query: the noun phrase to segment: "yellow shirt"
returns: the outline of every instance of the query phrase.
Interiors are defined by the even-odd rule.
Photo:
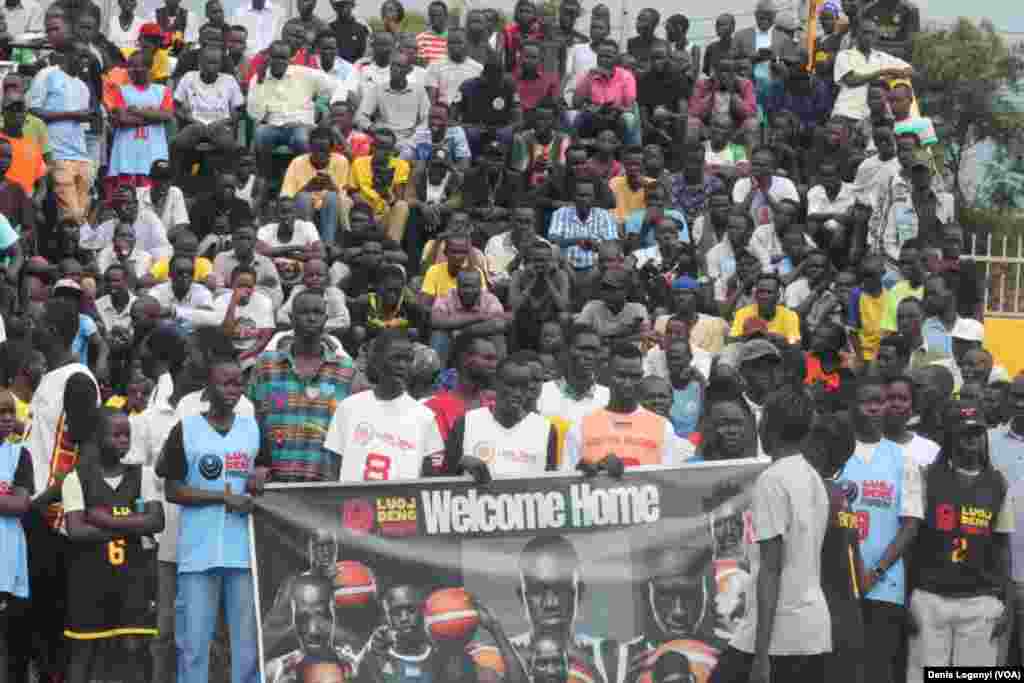
[[[615,199],[615,206],[613,214],[620,224],[624,224],[633,210],[646,208],[646,191],[642,185],[654,180],[643,176],[641,189],[633,191],[629,186],[626,176],[617,176],[609,180],[609,187]]]
[[[211,261],[204,257],[196,257],[193,277],[195,282],[203,284],[213,271],[213,265]],[[150,270],[150,274],[158,283],[167,282],[169,275],[169,258],[164,257],[154,263]]]
[[[358,193],[373,210],[378,217],[382,216],[389,209],[390,200],[381,196],[374,188],[371,156],[358,157],[352,162],[349,180],[349,188]],[[410,175],[410,164],[406,161],[395,157],[390,160],[389,165],[395,170],[390,189],[391,199],[396,198],[400,187],[408,183]]]
[[[556,468],[560,468],[562,462],[566,436],[572,424],[564,418],[556,416],[547,416],[547,420],[555,430],[557,442],[556,445]]]
[[[421,291],[436,298],[443,297],[456,288],[457,283],[456,278],[450,274],[447,263],[441,263],[432,266],[428,269],[423,279]],[[483,272],[478,268],[484,285],[484,289],[486,289],[486,279]]]
[[[781,336],[791,344],[799,342],[801,338],[799,316],[794,312],[780,305],[776,307],[775,317],[768,322],[767,331]],[[731,330],[730,336],[738,338],[744,336],[744,327],[747,320],[758,318],[758,304],[751,304],[742,308],[736,312]]]
[[[886,301],[886,294],[884,290],[878,297],[874,297],[862,290],[859,297],[857,309],[859,314],[859,323],[857,331],[861,349],[861,359],[867,361],[874,360],[880,347],[882,324]]]
[[[16,419],[17,425],[14,430],[7,436],[6,441],[9,443],[21,443],[24,439],[25,434],[31,422],[30,403],[22,401],[12,391],[10,393],[14,400],[16,409]]]
[[[294,197],[317,175],[318,171],[312,164],[309,153],[295,158],[290,164],[281,187],[281,196]],[[343,155],[331,153],[326,171],[335,185],[340,191],[344,191],[349,185],[349,162]],[[313,201],[313,206],[316,210],[321,208],[326,191],[320,190],[310,193]]]

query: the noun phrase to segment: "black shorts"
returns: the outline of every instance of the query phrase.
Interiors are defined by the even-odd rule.
[[[20,599],[9,593],[5,592],[0,592],[0,636],[6,636],[11,628],[17,628],[16,620],[23,614],[28,605],[27,600]]]
[[[155,568],[151,558],[152,551],[130,553],[122,564],[113,567],[108,560],[104,543],[102,550],[90,549],[79,554],[76,562],[71,562],[68,583],[68,611],[64,635],[71,640],[90,640],[132,636],[152,637],[157,635],[155,602],[156,598],[155,583],[152,574]]]

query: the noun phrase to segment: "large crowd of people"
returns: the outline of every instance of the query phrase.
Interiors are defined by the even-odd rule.
[[[260,680],[248,517],[267,483],[393,480],[468,473],[482,486],[495,477],[561,471],[617,477],[628,467],[755,458],[773,461],[753,489],[747,614],[710,680],[769,680],[920,681],[924,665],[994,665],[1006,660],[1024,574],[1024,546],[1015,537],[1014,493],[1024,475],[1024,378],[1012,379],[985,346],[983,275],[969,257],[936,150],[940,135],[915,98],[911,43],[921,18],[909,0],[825,1],[813,28],[759,0],[749,29],[725,13],[714,22],[718,39],[702,48],[690,43],[688,17],[643,9],[627,42],[613,41],[608,6],[518,1],[507,23],[491,8],[453,17],[443,0],[430,2],[425,31],[404,33],[405,9],[398,0],[383,2],[377,31],[353,17],[354,0],[333,0],[334,21],[318,19],[315,0],[298,0],[293,18],[270,0],[250,0],[230,18],[219,0],[205,2],[205,18],[169,0],[146,19],[126,0],[107,18],[91,0],[7,0],[0,10],[0,58],[17,64],[3,79],[0,142],[0,381],[0,680],[90,682],[110,660],[130,661],[136,680],[205,683],[222,612],[233,683]],[[566,643],[542,637],[517,654],[529,681],[563,681]],[[376,640],[336,680],[421,681],[416,666],[392,667]],[[643,681],[695,680],[666,661],[629,669]],[[268,683],[314,680],[315,661],[262,672]],[[395,587],[388,598],[413,615],[423,601]]]

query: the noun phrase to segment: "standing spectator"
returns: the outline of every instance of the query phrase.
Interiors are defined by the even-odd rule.
[[[0,395],[0,481],[3,485],[4,494],[0,508],[0,532],[5,552],[2,559],[3,570],[0,574],[0,588],[15,601],[26,601],[30,595],[27,541],[21,517],[29,513],[34,484],[31,455],[22,446],[20,436],[26,426],[17,419],[17,399],[12,391],[4,390]],[[9,680],[10,663],[9,648],[13,640],[11,627],[18,622],[8,620],[0,636],[0,679]]]
[[[618,343],[611,348],[609,399],[606,406],[584,416],[570,427],[566,439],[561,469],[568,472],[577,469],[592,473],[602,468],[614,476],[625,467],[678,464],[675,432],[669,420],[640,406],[639,401],[640,385],[643,379],[643,364],[641,351],[632,344]],[[617,432],[623,428],[633,435],[635,439],[622,439]]]
[[[862,362],[866,363],[874,360],[877,355],[882,332],[882,323],[886,301],[882,281],[885,266],[878,255],[870,255],[861,262],[861,286],[852,291],[849,307],[848,327],[856,333],[852,340],[857,358]]]
[[[920,242],[917,238],[905,241],[900,250],[898,265],[901,279],[885,292],[885,302],[881,328],[884,333],[892,333],[897,331],[897,311],[900,303],[907,298],[923,299],[924,289],[925,265]]]
[[[209,412],[185,418],[169,432],[156,472],[166,480],[166,500],[181,506],[178,553],[178,594],[186,621],[178,626],[181,646],[179,665],[180,679],[205,683],[209,676],[210,645],[214,637],[218,612],[223,607],[231,640],[231,683],[255,683],[259,678],[255,605],[249,550],[249,519],[254,503],[249,494],[260,492],[270,454],[262,449],[259,427],[255,419],[234,413],[243,392],[242,371],[235,359],[226,357],[211,359],[208,369]],[[200,458],[217,466],[199,467]]]
[[[733,41],[736,25],[736,20],[732,14],[725,13],[718,16],[715,22],[715,33],[719,39],[708,44],[704,51],[703,64],[703,72],[705,76],[710,77],[717,72],[719,62],[734,52]]]
[[[668,416],[678,437],[687,439],[698,430],[700,417],[704,408],[705,377],[696,366],[694,360],[695,349],[691,347],[689,339],[682,337],[672,337],[666,342],[665,355],[667,370],[667,377],[670,383],[671,393],[671,402]]]
[[[172,150],[177,168],[174,177],[181,179],[185,174],[185,169],[191,169],[196,155],[192,152],[201,143],[210,143],[218,154],[230,156],[236,147],[236,128],[244,98],[237,81],[233,75],[221,72],[223,53],[219,48],[207,48],[200,54],[199,70],[186,73],[177,84],[174,93],[176,115],[181,125],[172,143]]]
[[[940,445],[933,441],[910,431],[907,426],[915,411],[913,379],[904,375],[898,375],[888,379],[885,386],[885,412],[884,435],[886,439],[901,446],[908,457],[916,464],[923,469],[931,465],[940,451]]]
[[[482,65],[487,62],[491,53],[496,51],[489,45],[486,22],[483,9],[474,8],[467,11],[465,24],[466,42],[466,52],[467,56]]]
[[[129,416],[103,413],[94,436],[99,454],[98,461],[79,464],[64,480],[62,487],[67,532],[73,548],[74,570],[70,578],[66,635],[71,641],[67,680],[71,683],[88,683],[101,660],[139,652],[142,638],[157,636],[155,616],[148,607],[156,598],[153,583],[148,575],[151,565],[146,542],[164,529],[164,515],[151,468],[123,462],[132,444]],[[119,642],[122,647],[107,647],[101,656],[100,642]],[[136,672],[136,680],[144,680],[141,666]]]
[[[464,471],[479,470],[481,465],[488,469],[488,475],[508,476],[533,474],[556,469],[558,440],[556,431],[548,421],[530,409],[528,396],[534,381],[534,371],[529,360],[521,354],[514,354],[499,362],[496,372],[496,393],[494,406],[483,406],[469,410],[455,420],[446,443],[443,472],[453,475]],[[479,456],[484,446],[493,447],[494,458],[484,462]],[[512,452],[526,456],[511,458],[507,454]]]
[[[198,17],[189,9],[181,6],[181,0],[164,0],[164,5],[155,9],[153,19],[158,25],[162,33],[169,38],[172,49],[176,55],[186,44],[194,43],[198,35],[199,23]]]
[[[307,67],[290,64],[290,47],[283,41],[275,41],[270,47],[268,68],[257,75],[248,95],[247,112],[257,125],[253,143],[260,162],[261,175],[270,178],[274,147],[281,145],[289,146],[293,154],[300,155],[308,152],[310,131],[314,124],[314,111],[313,100],[317,95],[332,94],[336,86],[334,78],[325,72]]]
[[[921,30],[918,6],[904,0],[876,0],[867,4],[861,11],[861,21],[868,20],[873,22],[878,26],[879,34],[877,41],[880,49],[899,58],[911,59],[911,42],[915,34]]]
[[[355,18],[353,11],[355,4],[355,0],[332,0],[331,5],[336,14],[336,19],[330,23],[329,28],[334,31],[338,42],[338,53],[341,58],[353,64],[364,56],[370,31],[366,25]]]
[[[518,65],[522,46],[526,40],[538,38],[540,34],[539,22],[537,18],[537,10],[532,0],[516,0],[512,21],[505,24],[501,38],[505,61],[504,70],[512,73]]]
[[[4,5],[3,10],[8,32],[12,37],[16,39],[23,34],[40,30],[43,26],[44,16],[43,9],[39,3],[34,0],[7,0]]]
[[[416,36],[417,56],[419,62],[429,65],[444,61],[448,51],[448,7],[442,0],[435,0],[428,5],[427,29]]]
[[[590,37],[589,42],[583,41],[570,45],[567,49],[562,90],[565,103],[569,108],[573,106],[576,84],[581,77],[597,67],[597,51],[602,43],[608,38],[610,31],[609,23],[604,19],[592,14],[590,28]]]
[[[978,262],[971,259],[963,259],[964,233],[963,228],[953,222],[942,227],[942,261],[940,265],[940,272],[950,290],[956,295],[958,313],[961,317],[972,318],[980,321],[984,320],[985,277],[980,271]]]
[[[114,108],[111,112],[111,122],[115,129],[106,182],[108,195],[112,194],[116,186],[127,184],[133,187],[149,186],[149,173],[155,160],[168,158],[168,144],[165,124],[174,118],[174,105],[171,91],[166,86],[150,83],[150,71],[143,50],[129,56],[128,67],[131,83],[117,88],[113,95]]]
[[[268,48],[281,34],[285,19],[285,12],[283,8],[279,8],[270,0],[249,0],[240,6],[231,17],[231,23],[245,28],[247,33],[247,55],[252,55]]]
[[[483,64],[467,55],[467,45],[466,32],[461,29],[453,29],[448,33],[447,44],[447,60],[433,60],[428,67],[426,88],[432,102],[438,102],[451,106],[458,102],[461,96],[461,85],[470,79],[479,77],[483,71]]]
[[[399,330],[389,330],[378,335],[372,343],[367,371],[373,389],[356,394],[341,402],[332,418],[323,446],[336,455],[340,466],[340,481],[347,482],[414,479],[433,471],[435,461],[443,461],[444,446],[433,414],[430,409],[414,400],[406,391],[409,370],[412,360],[412,347],[405,333]],[[363,438],[367,423],[372,428],[370,439]]]
[[[282,183],[281,195],[296,198],[296,208],[302,219],[318,225],[321,242],[327,245],[333,245],[339,224],[347,225],[347,214],[351,204],[346,191],[349,184],[349,162],[343,155],[331,153],[332,136],[328,129],[319,126],[311,132],[309,138],[309,153],[295,158],[290,163]]]
[[[950,357],[954,354],[953,338],[963,319],[958,315],[956,298],[941,275],[931,275],[924,281],[924,291],[923,304],[926,317],[921,327],[921,333],[929,351],[937,352]]]
[[[327,30],[327,24],[314,14],[317,4],[316,0],[298,0],[296,3],[296,15],[286,22],[285,29],[291,26],[298,26],[303,29],[305,36],[305,45],[307,49],[311,49],[315,47],[316,38],[321,32]]]
[[[607,39],[597,47],[597,65],[579,78],[576,82],[572,106],[577,113],[572,123],[580,137],[594,137],[601,129],[610,128],[617,130],[627,145],[638,145],[642,143],[641,125],[634,108],[636,101],[636,82],[632,73],[624,68],[616,65],[619,58],[619,47],[614,41]]]
[[[20,186],[27,197],[34,198],[37,192],[43,190],[43,185],[39,181],[46,177],[47,169],[42,150],[38,143],[25,134],[25,127],[27,112],[26,99],[22,93],[12,90],[4,92],[3,105],[3,129],[0,133],[0,139],[7,142],[11,158],[4,178]]]
[[[602,350],[601,338],[592,327],[576,323],[572,325],[566,335],[566,359],[564,376],[544,383],[538,401],[538,412],[545,417],[561,419],[572,425],[595,410],[603,408],[609,403],[609,388],[597,383],[597,359]]]
[[[308,291],[294,297],[292,313],[296,334],[289,350],[268,352],[262,356],[254,367],[247,394],[254,404],[261,431],[269,441],[270,475],[274,481],[337,481],[341,465],[324,446],[324,438],[336,407],[349,396],[354,371],[351,359],[336,355],[322,342],[327,319],[325,299],[314,291]],[[296,431],[290,427],[299,423],[313,427]]]
[[[485,143],[497,139],[505,144],[509,143],[521,120],[522,115],[516,81],[502,70],[500,60],[497,54],[491,52],[480,77],[466,80],[461,86],[457,117],[462,123],[474,154],[479,154]]]
[[[750,548],[751,574],[747,590],[747,613],[709,679],[715,683],[779,680],[820,680],[824,677],[825,655],[832,647],[831,618],[821,585],[822,549],[828,526],[830,498],[823,481],[802,453],[803,443],[812,428],[814,406],[806,393],[780,390],[767,397],[761,435],[765,451],[772,457],[772,465],[760,474],[753,487],[752,520],[755,544]]]
[[[859,121],[866,119],[869,114],[867,98],[869,84],[879,79],[907,78],[913,74],[913,67],[900,58],[875,49],[879,34],[879,25],[872,20],[861,21],[856,34],[856,47],[839,52],[835,60],[834,77],[839,89],[833,109],[833,116]]]
[[[760,132],[754,86],[751,80],[738,76],[736,60],[724,55],[719,59],[713,75],[697,82],[690,98],[687,111],[688,117],[686,139],[691,145],[696,144],[707,137],[707,130],[714,122],[726,126],[736,138],[741,138],[750,150],[757,144]]]
[[[77,77],[80,54],[72,47],[62,57],[58,66],[46,67],[35,76],[28,94],[28,105],[34,115],[46,122],[52,150],[51,174],[58,210],[58,217],[83,222],[90,210],[90,191],[93,178],[93,170],[85,139],[85,127],[95,116],[90,108],[90,91],[84,82]]]
[[[650,50],[650,68],[637,78],[637,102],[645,127],[652,127],[656,111],[660,108],[670,112],[676,121],[685,122],[688,109],[688,103],[693,87],[692,77],[687,73],[680,73],[670,62],[668,43],[658,42]],[[683,132],[682,126],[678,125],[673,129]]]
[[[577,272],[590,270],[596,263],[596,252],[601,241],[618,239],[618,231],[615,220],[607,210],[593,206],[595,195],[595,181],[585,178],[578,178],[575,187],[574,206],[558,208],[552,216],[549,237],[563,250],[569,263]]]
[[[660,22],[660,13],[654,8],[644,8],[637,14],[635,26],[637,35],[627,40],[627,52],[636,59],[640,71],[648,70],[651,57],[651,51],[654,46],[664,44],[662,40],[654,36]]]
[[[879,378],[865,377],[860,380],[855,393],[855,402],[851,410],[857,442],[854,454],[843,467],[840,480],[849,482],[856,495],[851,502],[853,512],[866,520],[859,526],[865,574],[861,578],[865,632],[865,651],[875,654],[867,660],[865,681],[894,681],[897,667],[903,666],[898,656],[903,638],[906,586],[904,555],[912,546],[924,515],[922,485],[920,468],[900,445],[885,439],[883,433],[886,412],[885,381]]]
[[[993,667],[998,664],[1000,640],[1009,628],[1013,602],[1010,563],[1010,536],[1015,530],[1014,499],[1008,496],[1008,482],[990,458],[986,423],[979,406],[961,401],[947,412],[948,428],[941,453],[925,475],[925,516],[912,551],[916,581],[910,600],[907,682],[918,683],[924,679],[924,666]]]

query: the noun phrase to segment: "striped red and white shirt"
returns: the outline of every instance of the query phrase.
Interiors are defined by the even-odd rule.
[[[420,60],[429,65],[434,63],[447,61],[447,34],[437,34],[428,30],[420,33],[416,36],[417,56]]]

